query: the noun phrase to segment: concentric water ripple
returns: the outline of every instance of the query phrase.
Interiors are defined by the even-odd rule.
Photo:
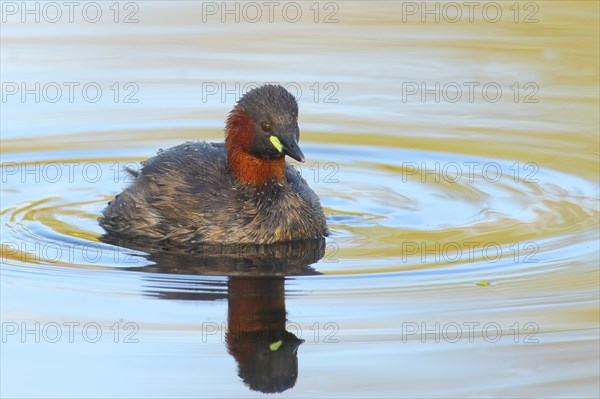
[[[321,197],[332,233],[328,239],[325,256],[313,268],[326,276],[340,276],[354,274],[381,276],[397,284],[400,277],[403,286],[429,284],[487,281],[490,274],[500,274],[506,279],[552,267],[550,260],[584,253],[598,236],[593,227],[598,223],[598,185],[583,178],[531,163],[440,152],[394,148],[316,145],[308,143],[305,151],[313,156],[305,163],[296,165],[309,183]],[[152,273],[161,273],[160,262],[140,251],[102,243],[98,238],[103,233],[96,220],[106,203],[128,183],[123,167],[137,167],[145,155],[122,152],[116,160],[86,158],[86,150],[57,154],[48,151],[40,161],[5,160],[3,164],[3,257],[7,265],[21,269],[52,267],[105,270],[144,270],[153,264]],[[369,284],[381,285],[369,279]]]

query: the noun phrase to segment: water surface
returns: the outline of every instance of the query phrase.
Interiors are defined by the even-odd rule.
[[[302,16],[295,24],[275,13],[274,22],[225,19],[201,2],[141,2],[120,4],[118,22],[109,4],[102,3],[103,17],[93,24],[78,16],[55,23],[6,14],[2,26],[2,280],[2,397],[221,397],[262,396],[261,391],[284,391],[280,396],[357,397],[599,397],[598,148],[598,6],[596,2],[521,2],[517,22],[511,3],[499,2],[504,17],[495,22],[477,11],[472,22],[465,15],[456,23],[426,19],[402,2],[322,2],[316,24],[311,4],[301,2]],[[324,246],[242,256],[157,253],[104,243],[96,220],[108,201],[129,183],[123,167],[135,167],[158,150],[189,140],[222,141],[225,117],[243,90],[255,82],[279,82],[299,97],[301,144],[308,161],[297,166],[321,199],[332,234]],[[122,23],[132,13],[137,22]],[[103,90],[95,102],[93,89]]]

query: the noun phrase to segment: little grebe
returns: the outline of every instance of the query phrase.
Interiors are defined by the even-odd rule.
[[[267,244],[327,236],[328,232],[324,215],[317,196],[295,168],[285,163],[285,154],[303,163],[305,157],[299,147],[298,107],[295,98],[281,86],[265,85],[248,92],[240,99],[227,118],[224,143],[188,142],[164,151],[144,162],[140,172],[129,171],[136,180],[104,208],[99,224],[110,234],[134,238],[141,237],[152,240],[186,245],[203,244]]]

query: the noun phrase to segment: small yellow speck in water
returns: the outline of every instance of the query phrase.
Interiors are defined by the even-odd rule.
[[[491,285],[490,281],[486,280],[484,280],[477,282],[476,285],[479,286],[486,287],[484,286],[489,286]]]

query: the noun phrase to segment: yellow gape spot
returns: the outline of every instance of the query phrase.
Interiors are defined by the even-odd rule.
[[[282,145],[279,139],[275,136],[270,136],[270,140],[274,147],[281,153],[282,151]]]
[[[282,344],[282,339],[271,344],[270,345],[269,347],[271,351],[277,351],[280,347]]]

